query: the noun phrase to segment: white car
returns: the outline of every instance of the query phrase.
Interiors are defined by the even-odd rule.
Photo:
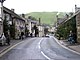
[[[49,37],[48,33],[45,37]]]

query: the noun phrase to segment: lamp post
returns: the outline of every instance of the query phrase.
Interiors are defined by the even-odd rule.
[[[1,4],[1,12],[2,24],[3,25],[4,18],[3,9],[3,2],[6,0],[0,0]],[[2,32],[3,34],[3,30],[2,28]]]

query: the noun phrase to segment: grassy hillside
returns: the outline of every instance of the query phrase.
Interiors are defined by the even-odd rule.
[[[57,12],[34,12],[26,14],[26,17],[31,16],[35,17],[38,21],[39,18],[41,18],[41,23],[50,24],[51,25],[55,23],[56,22],[56,18]],[[62,17],[64,14],[62,11],[59,15],[59,17]]]

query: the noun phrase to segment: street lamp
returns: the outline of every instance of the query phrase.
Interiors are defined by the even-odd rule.
[[[0,0],[1,4],[2,3],[6,0]]]
[[[3,24],[4,19],[3,8],[3,2],[6,0],[0,0],[1,4],[1,12],[2,22],[2,26]],[[2,32],[3,34],[3,29]]]
[[[4,20],[3,11],[3,2],[6,0],[0,0],[1,4],[1,14],[2,20]]]

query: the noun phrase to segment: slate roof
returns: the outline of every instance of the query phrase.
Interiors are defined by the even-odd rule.
[[[11,10],[5,7],[3,7],[3,11],[8,13],[14,16],[14,18],[17,18],[25,21],[26,20]]]

